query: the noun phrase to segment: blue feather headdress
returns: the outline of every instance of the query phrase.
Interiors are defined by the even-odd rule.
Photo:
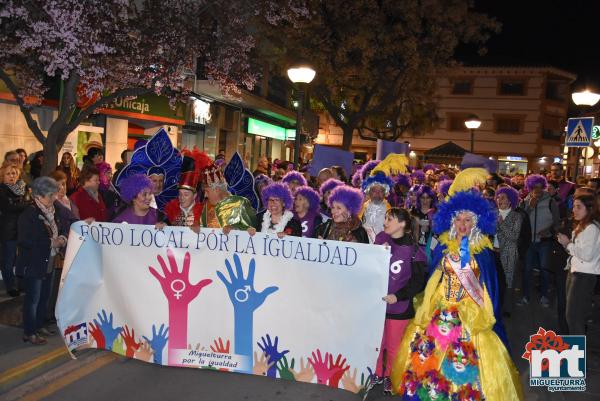
[[[363,181],[362,185],[362,189],[363,193],[367,194],[371,188],[371,187],[375,186],[379,186],[383,187],[385,192],[385,196],[389,195],[390,190],[393,186],[392,180],[383,173],[379,172],[374,175],[369,176]]]
[[[488,201],[482,197],[480,193],[473,191],[462,191],[455,194],[445,201],[439,204],[438,208],[433,220],[433,230],[437,235],[451,230],[454,218],[461,212],[470,211],[476,216],[476,226],[479,232],[485,235],[494,235],[496,231],[497,214]]]

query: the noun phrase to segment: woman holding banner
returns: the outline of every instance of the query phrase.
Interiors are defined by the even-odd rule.
[[[320,198],[319,193],[310,187],[308,186],[301,186],[296,189],[294,200],[294,215],[300,224],[302,229],[302,237],[314,238],[315,230],[322,222],[322,218],[319,210]]]
[[[392,386],[390,378],[392,364],[396,357],[399,345],[408,324],[415,314],[413,303],[413,297],[423,290],[425,281],[426,261],[426,255],[416,242],[412,232],[413,220],[410,214],[406,209],[398,208],[392,208],[385,214],[384,230],[376,236],[374,243],[388,246],[391,252],[389,269],[388,294],[382,298],[387,304],[384,331],[375,373],[374,384],[383,384],[385,394],[391,394]],[[385,352],[385,366],[383,364]]]
[[[274,183],[265,187],[262,192],[262,199],[263,203],[266,207],[265,211],[257,215],[257,227],[252,227],[248,228],[248,232],[253,235],[258,231],[264,233],[276,235],[281,238],[286,235],[298,236],[302,236],[302,228],[298,220],[295,219],[293,212],[293,199],[292,194],[287,185],[280,183]]]
[[[120,187],[120,194],[122,199],[130,205],[113,219],[113,223],[122,223],[152,225],[164,225],[165,217],[161,212],[156,209],[151,207],[153,196],[152,190],[153,186],[152,182],[146,175],[140,174],[135,174],[122,181]]]
[[[422,302],[400,345],[392,373],[393,391],[411,399],[485,399],[489,401],[514,401],[523,399],[518,373],[507,350],[507,340],[501,320],[501,307],[499,303],[497,277],[492,244],[489,237],[495,233],[497,216],[490,203],[467,185],[464,191],[456,192],[447,200],[440,205],[433,222],[434,233],[439,234],[439,243],[432,255],[432,269]]]
[[[346,185],[336,186],[332,191],[328,199],[328,204],[331,209],[332,218],[326,222],[317,227],[316,234],[317,238],[329,240],[334,240],[350,242],[369,243],[369,239],[366,231],[357,217],[361,210],[363,201],[363,193],[359,190]]]

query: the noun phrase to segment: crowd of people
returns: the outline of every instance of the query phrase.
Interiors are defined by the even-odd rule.
[[[491,399],[520,399],[519,377],[511,361],[506,333],[502,323],[515,309],[536,301],[544,308],[554,304],[561,334],[584,334],[600,272],[600,179],[594,178],[575,184],[566,180],[561,163],[553,163],[549,173],[503,176],[479,166],[457,169],[431,164],[411,169],[404,155],[390,154],[386,158],[357,165],[350,176],[339,166],[326,167],[312,177],[305,166],[295,171],[293,164],[261,158],[254,173],[254,191],[259,201],[253,205],[251,197],[230,193],[223,170],[227,164],[223,158],[213,160],[198,150],[180,152],[183,159],[177,190],[165,203],[165,172],[151,167],[126,177],[115,186],[115,179],[128,163],[124,160],[114,174],[101,149],[90,148],[80,171],[71,153],[64,153],[57,169],[48,177],[35,176],[37,167],[26,168],[27,155],[20,149],[6,154],[0,171],[1,257],[2,276],[8,294],[15,297],[24,289],[24,341],[41,345],[52,332],[47,325],[55,304],[61,265],[70,224],[77,220],[155,225],[158,230],[166,225],[185,226],[196,231],[201,227],[220,228],[226,234],[233,230],[244,230],[254,236],[256,232],[383,245],[391,250],[388,293],[381,296],[387,307],[381,350],[373,382],[383,383],[384,391],[413,396],[432,394],[486,396]],[[534,299],[534,274],[537,270],[540,281],[539,299]],[[481,370],[495,373],[481,375]]]

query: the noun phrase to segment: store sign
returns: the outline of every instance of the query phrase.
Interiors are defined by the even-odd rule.
[[[600,139],[600,126],[596,125],[594,125],[592,131],[592,139],[595,140],[596,140]]]
[[[192,101],[192,112],[193,110],[192,121],[195,123],[204,125],[209,123],[212,117],[210,109],[210,103],[199,99],[194,98]]]
[[[286,140],[295,138],[295,130],[286,129],[286,128],[272,124],[256,119],[252,118],[248,118],[248,126],[247,133],[280,140]],[[292,131],[294,134],[293,136],[289,136]]]
[[[139,96],[133,99],[118,98],[110,105],[105,108],[120,111],[152,116],[156,116],[174,119],[184,119],[185,104],[180,102],[176,104],[175,109],[172,109],[169,104],[169,99],[165,97],[153,95],[148,95],[144,96]]]
[[[519,156],[507,156],[504,158],[500,158],[499,160],[516,161],[526,161],[525,159]]]

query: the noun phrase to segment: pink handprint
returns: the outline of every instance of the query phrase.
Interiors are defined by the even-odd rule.
[[[187,344],[188,306],[191,301],[195,299],[203,288],[213,282],[209,279],[202,280],[196,284],[191,284],[189,280],[190,260],[190,253],[186,252],[181,273],[178,268],[173,252],[167,248],[167,255],[169,260],[170,270],[161,255],[157,255],[157,259],[161,266],[164,277],[162,276],[151,266],[149,268],[150,273],[158,280],[167,299],[169,304],[169,339],[168,343],[169,355],[169,365],[176,365],[177,363],[172,352],[177,349],[185,349]]]
[[[330,354],[325,352],[325,357],[323,358],[320,350],[317,348],[316,353],[312,351],[312,359],[309,357],[308,359],[312,366],[317,377],[317,382],[320,384],[327,384],[330,378],[332,373],[329,368],[327,363],[330,358]]]
[[[340,353],[337,358],[335,363],[333,363],[333,359],[332,355],[329,355],[329,364],[330,378],[328,384],[330,387],[337,388],[339,387],[339,382],[343,376],[350,367],[349,365],[344,367],[346,361],[345,357],[342,361],[342,356]]]

